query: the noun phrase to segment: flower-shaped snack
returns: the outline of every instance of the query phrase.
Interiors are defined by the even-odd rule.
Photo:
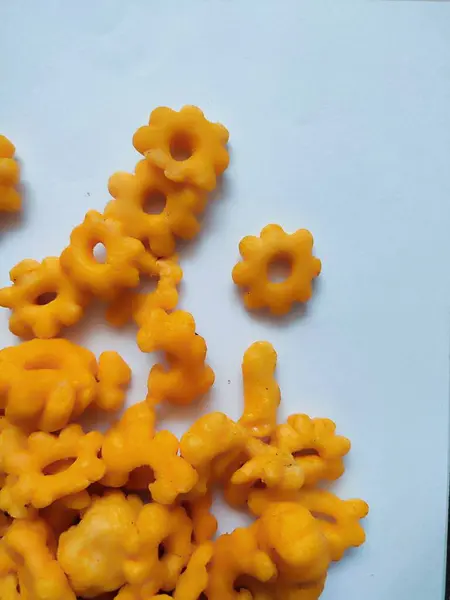
[[[229,138],[229,134],[225,127],[219,124],[209,122],[199,108],[192,106],[185,106],[178,112],[165,107],[160,107],[152,111],[148,125],[137,130],[133,138],[133,145],[152,164],[163,170],[166,178],[175,182],[190,183],[201,189],[210,191],[216,187],[216,178],[225,171],[229,163],[229,156],[226,147]]]
[[[263,438],[271,435],[276,427],[277,419],[277,410],[280,403],[280,390],[274,376],[277,358],[275,350],[269,342],[255,342],[246,351],[243,358],[242,368],[244,395],[244,410],[239,422],[252,435],[259,438]]]
[[[155,309],[149,313],[137,335],[137,344],[143,352],[165,351],[168,365],[167,370],[162,364],[157,364],[152,367],[148,380],[148,400],[152,402],[159,402],[163,400],[182,405],[189,404],[208,391],[214,382],[214,372],[205,362],[207,347],[204,339],[196,333],[196,327],[194,318],[190,313],[183,311],[176,311],[170,314],[161,309]]]
[[[9,528],[2,540],[2,544],[10,558],[7,569],[0,568],[0,580],[2,575],[9,576],[3,589],[0,586],[0,597],[5,599],[62,600],[75,600],[75,594],[72,590],[67,579],[52,550],[51,532],[43,520],[37,518],[33,519],[16,519]],[[9,583],[9,592],[16,592],[18,595],[2,595]]]
[[[0,289],[0,306],[10,308],[12,312],[9,321],[9,327],[12,333],[23,338],[35,337],[42,338],[50,338],[55,337],[63,326],[70,326],[79,321],[83,314],[83,309],[87,301],[86,297],[64,272],[61,268],[59,258],[53,257],[47,257],[41,263],[31,260],[24,260],[17,264],[10,272],[11,286]]]
[[[157,281],[155,290],[150,292],[136,292],[128,290],[120,294],[110,303],[106,312],[106,317],[109,323],[117,327],[125,326],[132,318],[140,327],[150,312],[156,308],[161,308],[167,311],[174,310],[178,302],[178,292],[177,287],[184,275],[174,256],[169,259],[157,259],[148,251],[143,260],[141,266],[141,275],[145,275]]]
[[[115,173],[109,180],[108,188],[113,198],[105,208],[105,216],[121,221],[125,234],[142,241],[158,257],[167,257],[174,254],[176,238],[187,240],[194,238],[201,228],[196,216],[204,210],[206,197],[203,192],[189,185],[181,185],[167,179],[161,171],[144,159],[136,165],[134,174],[122,172]]]
[[[347,438],[335,434],[336,426],[332,420],[318,418],[312,419],[308,416],[303,414],[293,414],[288,417],[287,423],[277,426],[276,430],[271,443],[275,446],[293,454],[296,460],[302,467],[305,473],[305,486],[314,485],[322,480],[332,481],[338,479],[344,472],[343,457],[349,452],[351,445]]]
[[[73,526],[67,531],[61,534],[58,546],[58,561],[69,579],[72,587],[77,594],[87,598],[93,598],[100,594],[116,590],[126,583],[124,567],[127,558],[126,543],[131,536],[135,535],[136,521],[143,504],[137,497],[131,496],[126,497],[121,491],[108,492],[105,496],[94,498],[91,505],[84,513],[79,524]]]
[[[97,372],[98,385],[97,396],[95,402],[102,410],[113,411],[120,409],[125,399],[125,389],[131,381],[131,369],[119,354],[113,351],[105,351],[100,356],[98,360],[98,374]]]
[[[100,432],[95,431],[85,434],[80,426],[74,424],[64,428],[58,436],[42,432],[36,432],[29,435],[25,446],[16,449],[12,443],[3,460],[4,468],[7,475],[6,481],[0,492],[0,508],[15,517],[20,518],[28,505],[40,509],[63,497],[85,490],[90,484],[101,479],[105,471],[104,463],[98,456],[101,448],[103,437]],[[7,432],[2,432],[2,436]]]
[[[244,259],[233,267],[232,277],[235,284],[245,289],[244,300],[246,307],[251,310],[266,307],[275,315],[282,315],[288,313],[294,302],[307,302],[312,294],[312,280],[320,274],[321,268],[321,261],[312,255],[313,237],[309,231],[301,229],[292,234],[288,234],[278,225],[271,224],[263,228],[259,237],[249,236],[242,239],[239,245],[240,254]],[[290,266],[290,274],[283,281],[270,281],[270,268],[280,262]]]
[[[15,149],[14,145],[4,136],[0,134],[0,211],[11,212],[19,211],[21,207],[21,198],[19,193],[16,188],[19,181],[20,173],[19,165],[14,159]]]
[[[145,248],[140,241],[124,234],[122,223],[106,217],[96,211],[92,210],[86,214],[84,221],[73,230],[70,237],[70,244],[62,253],[60,258],[61,266],[73,281],[82,289],[102,298],[109,299],[115,296],[120,289],[136,287],[139,283],[139,268],[140,262],[145,253]],[[104,263],[97,260],[94,254],[94,249],[99,244],[104,246],[106,253]]]
[[[275,565],[267,553],[261,550],[258,545],[255,528],[237,528],[230,534],[223,534],[215,541],[213,558],[206,595],[208,598],[224,600],[237,600],[242,597],[235,587],[236,582],[243,576],[250,576],[262,582],[269,582],[277,573]]]
[[[295,583],[306,583],[318,580],[326,575],[330,561],[330,554],[327,539],[323,534],[317,522],[308,509],[297,503],[282,502],[270,504],[255,523],[258,544],[261,549],[267,552],[274,562],[277,568],[278,574],[283,580]]]

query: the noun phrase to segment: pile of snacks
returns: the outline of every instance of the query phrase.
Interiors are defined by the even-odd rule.
[[[190,404],[206,393],[214,383],[214,373],[206,361],[207,347],[190,313],[176,309],[182,272],[175,254],[176,239],[192,239],[200,229],[199,217],[216,182],[228,165],[227,129],[206,120],[200,109],[188,106],[177,112],[161,107],[152,112],[148,125],[137,130],[132,143],[144,156],[132,174],[117,173],[108,181],[112,199],[103,214],[91,210],[71,234],[70,243],[59,257],[22,261],[11,270],[11,286],[0,290],[0,304],[11,309],[10,330],[26,341],[0,351],[0,593],[1,599],[70,600],[81,598],[128,600],[317,600],[322,593],[331,561],[340,561],[348,548],[362,545],[366,537],[360,522],[369,511],[363,500],[342,500],[319,485],[338,479],[344,473],[344,456],[350,451],[350,441],[336,434],[333,421],[294,414],[281,424],[277,417],[281,396],[275,376],[277,354],[269,342],[255,342],[242,357],[243,411],[238,422],[217,411],[201,416],[179,439],[168,430],[155,430],[158,403]],[[266,307],[276,315],[288,312],[293,302],[305,302],[311,297],[313,280],[320,272],[321,262],[312,255],[313,237],[305,229],[288,236],[278,225],[268,225],[258,237],[245,237],[239,246],[243,260],[233,270],[234,283],[245,288],[244,303],[251,309]],[[84,431],[76,421],[91,406],[104,411],[119,411],[123,406],[132,371],[116,351],[104,351],[97,359],[90,351],[58,336],[63,328],[78,322],[94,297],[106,302],[106,319],[117,327],[133,320],[137,326],[137,344],[143,352],[162,352],[166,362],[150,368],[147,399],[129,407],[105,433]],[[220,489],[230,506],[255,515],[252,525],[215,538],[218,525],[212,512],[213,492]],[[271,282],[267,273],[272,262],[281,258],[292,264],[291,274],[282,282]],[[0,184],[6,171],[1,160],[10,160],[13,152],[0,138]],[[160,214],[148,214],[146,204],[160,194],[166,203]],[[158,281],[154,292],[137,293],[138,284],[148,276]],[[96,259],[94,250],[99,243],[107,249],[104,263]]]

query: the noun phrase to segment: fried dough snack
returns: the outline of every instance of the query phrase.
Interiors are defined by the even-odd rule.
[[[306,303],[312,297],[312,282],[321,272],[321,261],[312,256],[313,238],[309,231],[302,229],[288,235],[279,225],[270,224],[263,228],[259,237],[251,236],[244,237],[239,244],[239,250],[243,260],[234,267],[232,277],[235,284],[246,290],[244,297],[244,302],[249,311],[266,307],[275,315],[282,315],[289,312],[294,302]],[[291,273],[284,281],[278,282],[269,280],[269,272],[270,266],[280,260],[288,263],[291,268]]]
[[[147,161],[163,171],[165,177],[170,181],[193,185],[203,190],[212,191],[216,186],[216,178],[223,173],[229,164],[229,157],[226,147],[229,138],[229,134],[225,127],[219,124],[208,122],[200,109],[194,106],[185,106],[178,112],[165,107],[160,107],[152,111],[148,125],[142,127],[135,132],[133,139],[133,144],[137,151],[144,155]]]
[[[134,174],[122,172],[115,173],[109,180],[108,187],[113,198],[105,208],[105,216],[120,221],[125,234],[141,241],[148,246],[154,255],[160,257],[169,257],[175,253],[176,238],[189,240],[196,236],[200,229],[200,224],[196,216],[204,210],[206,195],[191,185],[181,185],[172,181],[164,176],[163,172],[146,160],[142,160],[136,166]],[[164,205],[159,213],[150,212],[153,201],[164,200]]]
[[[28,259],[19,262],[10,272],[11,286],[0,289],[0,306],[8,308],[12,311],[9,321],[9,328],[12,333],[23,338],[37,337],[42,338],[52,338],[58,335],[62,327],[71,326],[78,322],[83,315],[87,298],[61,269],[59,258],[49,257],[40,262]]]
[[[137,335],[137,342],[140,349],[144,352],[152,352],[161,350],[165,353],[168,366],[167,370],[162,364],[155,364],[150,371],[148,382],[148,401],[153,402],[159,402],[163,400],[182,405],[189,404],[208,391],[214,382],[214,372],[205,362],[207,349],[205,340],[196,333],[196,325],[193,317],[190,313],[178,310],[170,314],[161,309],[155,309],[149,313]]]

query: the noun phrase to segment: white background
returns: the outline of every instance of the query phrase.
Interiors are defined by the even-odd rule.
[[[178,108],[187,103],[198,104],[210,119],[223,122],[231,132],[232,161],[222,193],[209,207],[200,239],[181,251],[185,280],[182,290],[182,307],[192,311],[209,347],[209,359],[218,376],[213,394],[198,410],[171,411],[165,422],[180,434],[200,411],[222,409],[237,418],[242,406],[240,363],[245,348],[256,339],[269,339],[278,351],[283,417],[294,411],[330,417],[353,442],[347,473],[336,488],[343,497],[359,496],[370,502],[366,545],[332,568],[324,600],[437,600],[443,597],[448,457],[448,399],[450,200],[450,4],[422,2],[351,3],[291,0],[65,1],[0,0],[0,130],[15,142],[23,168],[25,199],[23,219],[1,219],[0,284],[7,285],[9,269],[22,258],[58,255],[88,208],[102,209],[108,198],[105,182],[115,170],[131,170],[138,158],[130,137],[158,104]],[[292,230],[305,226],[313,232],[324,272],[305,316],[296,313],[282,321],[247,315],[230,281],[240,239],[272,221]],[[154,358],[138,353],[132,330],[117,332],[106,327],[100,310],[93,310],[82,326],[75,327],[69,336],[96,351],[118,349],[133,366],[134,380],[130,401],[143,399],[147,372]],[[0,340],[3,345],[17,342],[7,331],[7,311],[1,311]],[[221,530],[227,530],[243,519],[221,512]]]

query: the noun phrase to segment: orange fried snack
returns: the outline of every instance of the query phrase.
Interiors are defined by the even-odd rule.
[[[100,451],[103,437],[101,433],[96,431],[85,434],[80,426],[74,424],[65,428],[57,435],[40,432],[32,433],[25,441],[18,439],[6,429],[2,433],[2,447],[5,453],[3,463],[7,477],[4,485],[0,492],[0,508],[16,518],[26,514],[26,507],[30,505],[39,509],[48,506],[56,500],[86,489],[90,484],[99,480],[103,477],[105,470],[104,462],[97,456]]]
[[[192,551],[192,524],[183,508],[179,507],[168,507],[155,503],[144,505],[137,519],[135,533],[127,538],[126,545],[128,557],[124,564],[125,576],[130,585],[130,592],[140,590],[140,594],[145,598],[157,593],[158,590],[170,591],[174,589],[181,571],[187,564]]]
[[[152,367],[148,380],[148,401],[153,402],[159,402],[163,400],[182,405],[189,404],[208,391],[214,382],[214,372],[209,366],[205,365],[207,347],[204,339],[196,333],[196,326],[194,318],[190,313],[183,311],[176,311],[170,314],[161,309],[155,309],[149,313],[137,335],[137,342],[140,349],[144,352],[165,351],[169,369],[158,363]]]
[[[327,539],[323,534],[317,522],[308,509],[297,503],[281,502],[269,504],[255,524],[257,538],[259,547],[269,555],[276,565],[279,577],[284,581],[295,583],[306,583],[324,578],[327,572],[330,561],[330,554]]]
[[[145,248],[140,241],[124,234],[122,225],[117,221],[106,217],[91,209],[86,215],[84,221],[73,230],[70,237],[70,244],[62,253],[60,258],[61,266],[71,279],[83,290],[105,299],[112,299],[121,289],[137,287],[139,281],[139,268],[140,262],[145,253]],[[106,251],[106,256],[103,263],[97,260],[94,254],[94,249],[98,244],[103,245]]]
[[[230,135],[224,126],[209,122],[199,108],[192,106],[185,106],[178,112],[165,107],[160,107],[152,111],[149,121],[149,125],[144,126],[137,130],[133,138],[133,145],[151,163],[163,171],[166,178],[172,181],[191,184],[203,190],[212,191],[216,186],[216,178],[224,172],[229,163],[229,157],[226,145]]]
[[[23,338],[35,337],[42,338],[51,338],[57,335],[63,326],[70,326],[79,321],[82,316],[87,299],[61,269],[59,258],[53,257],[47,257],[40,263],[33,260],[24,260],[17,264],[10,272],[11,286],[0,289],[0,306],[9,308],[13,311],[8,322],[11,333]]]
[[[197,471],[199,475],[199,494],[205,494],[211,477],[217,478],[217,471],[221,471],[228,465],[230,458],[234,459],[236,455],[240,456],[244,451],[247,439],[246,431],[230,419],[224,413],[214,412],[201,417],[185,432],[180,441],[181,454]],[[225,466],[215,464],[222,459],[225,461]]]
[[[119,354],[113,351],[105,351],[100,356],[98,362],[98,374],[97,372],[98,385],[96,403],[101,409],[109,411],[115,411],[122,407],[125,397],[125,390],[131,379],[131,369]]]
[[[5,136],[0,135],[0,212],[16,212],[20,210],[21,206],[21,198],[19,193],[16,188],[19,182],[20,170],[18,162],[14,159],[15,147]]]
[[[365,542],[366,536],[360,521],[368,515],[369,509],[367,503],[360,499],[342,500],[330,492],[319,489],[304,489],[299,492],[298,500],[304,506],[317,518],[320,527],[328,542],[332,560],[337,561],[341,560],[346,550],[351,547],[359,547]]]
[[[201,228],[196,216],[204,210],[206,196],[192,185],[181,185],[172,181],[164,176],[163,172],[144,159],[136,165],[134,174],[119,172],[114,174],[109,180],[108,187],[113,198],[106,207],[105,216],[121,221],[125,234],[142,241],[157,257],[169,257],[175,253],[176,238],[187,240],[194,238]],[[162,200],[165,204],[157,214],[152,212],[152,204]]]
[[[213,554],[213,543],[207,542],[200,545],[194,550],[185,570],[180,576],[177,582],[173,596],[174,600],[198,600],[207,587],[209,578],[208,568],[211,562]]]
[[[78,417],[95,399],[98,385],[96,380],[97,364],[95,357],[90,351],[64,339],[40,340],[36,339],[0,350],[0,406],[10,421],[20,425],[27,430],[39,429],[50,432],[65,427],[69,421]]]
[[[365,540],[365,533],[359,521],[367,516],[369,509],[367,503],[360,499],[348,500],[342,500],[330,492],[320,489],[310,489],[306,488],[298,491],[278,490],[252,490],[249,495],[248,502],[249,509],[255,515],[260,515],[274,503],[285,502],[293,502],[298,503],[307,508],[316,519],[321,530],[328,542],[331,560],[336,561],[341,560],[346,550],[351,547],[357,547],[363,544]]]
[[[332,420],[327,419],[311,418],[303,414],[294,414],[289,416],[286,423],[278,426],[272,440],[272,444],[277,447],[293,454],[296,460],[302,467],[305,473],[305,486],[316,485],[320,480],[327,480],[332,481],[338,479],[344,472],[343,457],[349,452],[351,445],[347,438],[335,434],[336,427]]]
[[[259,237],[251,236],[244,237],[239,244],[239,250],[243,260],[234,266],[232,274],[234,283],[240,287],[245,289],[244,302],[247,308],[251,310],[267,307],[274,315],[283,315],[290,311],[293,302],[306,303],[312,296],[312,280],[320,274],[321,268],[321,261],[312,255],[313,237],[309,231],[301,229],[292,234],[288,234],[278,225],[271,224],[263,228]],[[270,267],[281,261],[288,264],[291,270],[289,275],[284,281],[277,282],[270,280]]]
[[[8,558],[8,562],[0,559],[0,597],[5,600],[13,599],[54,600],[75,600],[75,594],[72,590],[64,573],[57,561],[52,550],[52,542],[49,530],[45,523],[40,519],[16,519],[9,528],[1,542]],[[18,590],[17,596],[12,594]]]
[[[193,542],[198,545],[204,543],[213,538],[217,530],[218,524],[217,519],[211,511],[212,502],[213,500],[211,491],[209,490],[202,495],[197,496],[193,493],[193,497],[182,501],[182,505],[185,509],[192,522],[193,532]]]
[[[178,495],[187,493],[196,485],[198,477],[197,473],[187,461],[178,455],[179,443],[176,437],[168,431],[161,431],[154,435],[154,411],[147,403],[143,402],[134,405],[127,409],[121,419],[106,432],[102,448],[102,457],[106,466],[106,475],[103,482],[112,487],[119,487],[126,484],[133,472],[146,466],[148,477],[148,488],[154,500],[163,504],[170,504],[175,501]]]
[[[242,465],[234,471],[229,480],[224,482],[225,486],[225,496],[230,504],[236,506],[245,503],[251,490],[258,487],[282,490],[297,490],[301,488],[304,482],[304,473],[302,467],[298,465],[290,453],[281,451],[253,438],[249,438],[246,445],[246,457]]]
[[[272,345],[268,342],[255,342],[246,351],[243,358],[242,367],[244,394],[244,410],[239,422],[252,436],[263,438],[271,435],[276,427],[277,419],[277,410],[280,403],[280,390],[274,376],[277,359],[277,355]]]
[[[143,504],[137,497],[132,496],[126,497],[119,490],[94,499],[91,505],[84,513],[79,524],[73,526],[67,531],[61,534],[58,546],[58,561],[69,579],[72,587],[77,594],[87,598],[93,598],[100,594],[116,590],[126,583],[124,572],[124,566],[127,558],[126,547],[127,540],[135,534],[136,521]]]
[[[250,576],[262,582],[268,582],[276,576],[277,572],[275,565],[267,553],[259,549],[255,531],[251,528],[237,528],[230,534],[221,535],[215,542],[212,564],[210,570],[209,580],[206,594],[208,598],[226,600],[238,600],[241,596],[235,589],[235,584],[241,576]]]
[[[111,325],[118,327],[123,326],[133,319],[140,327],[150,312],[156,308],[161,308],[167,311],[175,309],[178,303],[178,292],[177,287],[183,277],[182,268],[178,265],[174,256],[169,259],[156,259],[149,251],[141,262],[141,274],[157,280],[155,291],[141,293],[128,290],[117,296],[109,305],[106,312],[106,318]]]

